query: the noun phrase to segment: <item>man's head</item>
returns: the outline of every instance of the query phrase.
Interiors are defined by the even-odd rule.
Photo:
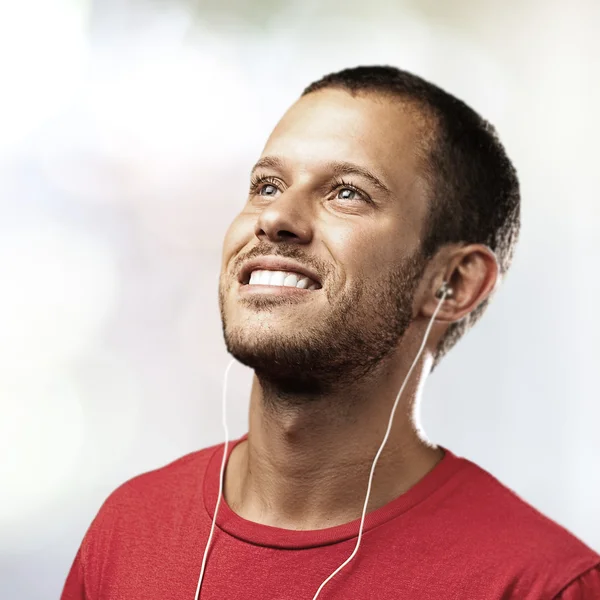
[[[268,376],[313,388],[363,375],[396,350],[410,337],[410,324],[431,313],[437,287],[447,278],[457,293],[440,318],[451,323],[432,350],[434,365],[481,315],[498,278],[509,268],[519,229],[519,194],[517,176],[491,126],[462,102],[414,75],[389,67],[360,67],[329,75],[309,86],[276,126],[253,172],[248,203],[232,224],[225,239],[219,297],[225,337],[229,351],[241,361]],[[293,265],[260,265],[260,256],[286,257],[307,270],[319,289],[300,291],[271,286],[248,285],[250,270],[262,267],[293,272]]]

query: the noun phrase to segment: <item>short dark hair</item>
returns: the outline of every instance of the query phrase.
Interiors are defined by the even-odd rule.
[[[511,263],[520,228],[520,195],[517,174],[502,145],[493,126],[462,101],[433,84],[411,73],[389,66],[361,66],[330,74],[311,84],[303,91],[304,95],[326,88],[342,89],[354,95],[360,92],[376,93],[398,98],[412,105],[432,125],[425,144],[424,177],[430,192],[430,203],[422,251],[425,258],[429,259],[446,243],[479,243],[487,245],[497,256],[501,275],[505,274]],[[489,297],[466,317],[450,326],[439,344],[434,357],[433,367],[479,319],[489,304]]]

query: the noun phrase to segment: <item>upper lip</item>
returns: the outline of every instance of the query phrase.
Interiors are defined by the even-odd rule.
[[[239,282],[246,285],[249,281],[251,273],[255,270],[272,270],[294,272],[304,275],[314,281],[321,288],[321,282],[319,276],[311,270],[299,263],[291,260],[275,256],[263,256],[248,260],[241,269],[239,275]]]

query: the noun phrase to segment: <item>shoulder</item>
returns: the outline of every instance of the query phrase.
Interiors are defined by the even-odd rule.
[[[106,539],[109,531],[110,537],[140,528],[143,521],[146,528],[154,520],[160,520],[167,514],[176,514],[186,506],[202,497],[202,486],[206,469],[211,457],[223,444],[217,444],[181,457],[163,466],[136,476],[128,480],[115,489],[102,504],[86,535],[87,542],[101,538]]]
[[[173,484],[180,488],[197,482],[199,476],[203,475],[211,456],[224,444],[217,444],[212,446],[187,454],[165,465],[133,477],[120,486],[114,493],[119,495],[159,494],[172,490]]]
[[[460,511],[468,517],[469,529],[477,541],[477,547],[481,550],[482,546],[502,564],[510,565],[525,580],[529,579],[532,585],[541,578],[547,578],[548,589],[558,588],[581,575],[600,562],[600,555],[560,524],[543,513],[485,469],[466,459],[468,465],[462,472],[460,491],[456,496],[462,505]]]
[[[564,527],[540,511],[512,489],[500,481],[488,471],[471,461],[467,461],[469,464],[466,493],[471,492],[471,512],[490,523],[490,527],[498,527],[505,531],[509,531],[525,542],[525,538],[531,540],[530,544],[537,544],[541,539],[545,540],[547,548],[551,551],[559,551],[565,548],[581,548],[584,544]]]
[[[157,502],[173,500],[177,502],[189,494],[196,493],[201,485],[209,460],[222,444],[217,444],[185,455],[163,466],[133,477],[122,484],[111,493],[106,500],[101,510],[107,510],[131,508],[141,509],[146,504],[156,505]]]
[[[87,531],[82,542],[77,560],[80,577],[92,597],[99,597],[105,581],[120,581],[130,576],[129,562],[144,561],[154,552],[157,540],[171,540],[175,531],[180,531],[185,525],[185,520],[199,514],[202,504],[204,475],[212,456],[223,445],[219,444],[186,455],[166,465],[132,478],[115,489],[104,502]]]

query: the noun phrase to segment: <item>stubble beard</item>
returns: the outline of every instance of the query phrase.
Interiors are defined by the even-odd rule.
[[[330,311],[326,318],[314,319],[302,302],[287,302],[297,306],[297,311],[307,311],[301,330],[291,331],[274,327],[271,331],[252,329],[242,323],[233,325],[228,322],[226,306],[228,291],[222,278],[219,288],[219,302],[224,337],[227,349],[238,361],[254,370],[262,385],[268,387],[281,399],[307,398],[316,397],[366,377],[394,351],[412,321],[413,296],[424,269],[424,261],[419,257],[410,257],[384,275],[375,283],[358,286],[345,290],[333,297],[327,296]],[[280,305],[287,303],[280,298],[257,296],[243,301],[246,308],[258,312],[272,314],[275,320]],[[317,293],[327,293],[328,287]]]

